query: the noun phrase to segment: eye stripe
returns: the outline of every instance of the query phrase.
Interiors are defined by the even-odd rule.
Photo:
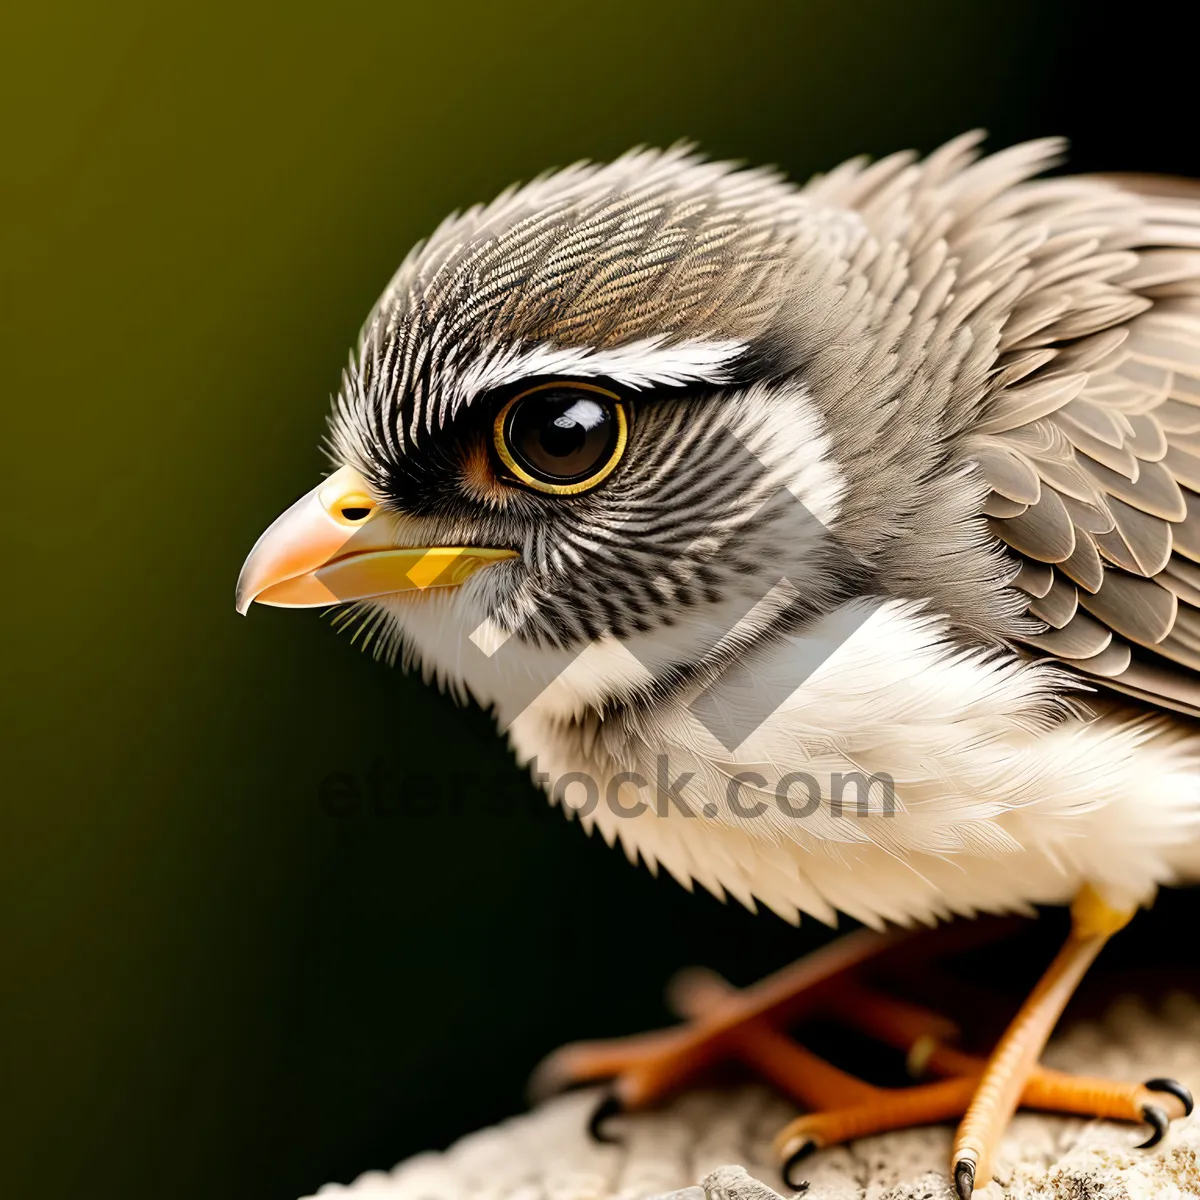
[[[731,381],[733,365],[747,350],[746,343],[740,341],[695,339],[672,344],[662,336],[642,339],[622,346],[602,350],[589,346],[555,347],[547,344],[513,345],[502,350],[482,347],[477,360],[456,382],[453,410],[455,414],[484,392],[534,377],[563,376],[574,378],[606,378],[632,389],[699,383],[718,384]]]

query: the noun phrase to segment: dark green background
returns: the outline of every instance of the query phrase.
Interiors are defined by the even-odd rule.
[[[446,213],[552,165],[691,136],[710,154],[778,162],[800,178],[853,153],[933,146],[968,126],[987,125],[998,143],[1056,131],[1073,135],[1082,166],[1197,171],[1190,75],[1143,5],[1117,26],[1089,7],[937,0],[824,4],[761,0],[673,3],[216,4],[183,7],[118,0],[103,5],[19,5],[4,18],[0,174],[7,632],[2,873],[3,1192],[12,1197],[291,1197],[452,1137],[518,1107],[524,1075],[539,1055],[567,1037],[626,1031],[661,1019],[660,986],[675,965],[702,958],[746,979],[822,936],[728,909],[646,875],[550,812],[514,768],[485,720],[364,657],[312,614],[232,611],[232,586],[243,556],[266,521],[317,478],[323,415],[360,321],[408,247]],[[322,779],[348,771],[365,790],[376,762],[390,775],[381,806],[332,817],[317,802]]]

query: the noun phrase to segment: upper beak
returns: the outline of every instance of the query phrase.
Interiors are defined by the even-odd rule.
[[[396,547],[393,526],[381,513],[362,476],[350,467],[343,467],[281,514],[259,538],[242,567],[236,590],[236,610],[244,615],[253,601],[283,607],[313,607],[432,587],[455,587],[484,566],[517,556],[514,550],[477,547]]]

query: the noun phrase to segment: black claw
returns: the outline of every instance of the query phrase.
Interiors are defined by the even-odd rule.
[[[974,1190],[975,1173],[976,1169],[975,1165],[972,1161],[965,1159],[959,1161],[955,1167],[955,1189],[960,1200],[971,1200]]]
[[[1187,1087],[1176,1080],[1168,1078],[1155,1078],[1145,1082],[1143,1086],[1149,1090],[1167,1093],[1176,1097],[1184,1105],[1185,1117],[1192,1114],[1194,1107],[1194,1100],[1191,1092]]]
[[[1169,1126],[1169,1119],[1165,1111],[1156,1105],[1144,1105],[1142,1109],[1142,1118],[1152,1127],[1153,1133],[1145,1142],[1138,1144],[1137,1149],[1149,1149],[1159,1144],[1163,1138]]]
[[[808,1139],[797,1149],[790,1154],[784,1162],[781,1169],[781,1175],[786,1186],[798,1194],[807,1191],[810,1185],[809,1181],[795,1177],[793,1171],[801,1162],[817,1149],[817,1144],[813,1139]]]
[[[587,1125],[587,1132],[594,1141],[601,1144],[620,1144],[621,1139],[603,1128],[605,1122],[611,1117],[621,1114],[624,1110],[620,1100],[616,1094],[609,1092],[600,1101],[592,1112]]]

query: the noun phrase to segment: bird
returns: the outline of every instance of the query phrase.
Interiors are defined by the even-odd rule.
[[[553,1085],[610,1080],[598,1117],[654,1104],[720,1058],[741,1058],[806,1108],[775,1142],[788,1179],[811,1151],[885,1128],[958,1119],[949,1172],[961,1200],[991,1179],[998,1141],[1018,1105],[1149,1122],[1152,1145],[1193,1103],[1183,1083],[1074,1080],[1037,1062],[1058,1017],[1099,950],[1163,889],[1200,879],[1200,186],[1165,176],[1058,174],[1066,143],[1050,137],[986,153],[975,131],[928,153],[853,159],[800,185],[776,170],[708,160],[688,144],[559,169],[448,218],[406,257],[365,321],[333,402],[326,439],[332,472],[267,527],[241,568],[235,606],[332,607],[377,655],[486,710],[551,801],[638,863],[790,921],[852,919],[862,926],[742,993],[712,975],[694,974],[675,998],[685,1024],[630,1039],[565,1046],[540,1071]],[[987,1057],[957,1049],[952,1021],[864,985],[863,963],[918,960],[927,941],[1045,906],[1067,906],[1072,924],[1061,949]],[[845,1021],[908,1052],[935,1079],[885,1091],[841,1071],[780,1032],[823,997]]]

